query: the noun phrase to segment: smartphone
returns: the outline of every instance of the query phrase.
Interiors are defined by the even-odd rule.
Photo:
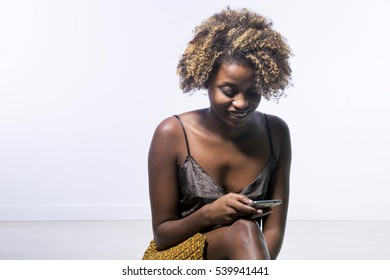
[[[255,201],[250,205],[253,207],[257,209],[267,208],[271,208],[278,205],[282,203],[282,200],[280,199],[277,199],[273,200],[259,200]]]

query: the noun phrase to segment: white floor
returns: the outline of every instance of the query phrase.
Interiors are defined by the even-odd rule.
[[[84,222],[0,222],[0,260],[6,260],[73,259],[78,260],[88,259],[93,260],[101,259],[122,260],[128,259],[133,260],[140,259],[152,236],[151,225],[150,221],[88,221]],[[390,222],[358,222],[312,221],[289,221],[283,248],[279,258],[283,260],[317,260],[330,259],[341,260],[345,259],[356,260],[390,260]]]

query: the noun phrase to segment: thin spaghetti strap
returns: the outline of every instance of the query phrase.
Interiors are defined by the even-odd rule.
[[[264,116],[266,121],[267,127],[269,138],[270,145],[271,147],[271,152],[273,156],[274,154],[273,146],[272,142],[272,139],[270,131],[269,123],[268,122],[267,116],[264,112]]]
[[[174,115],[174,118],[175,116],[178,121],[179,121],[183,131],[185,139],[187,151],[188,156],[190,156],[190,150],[188,142],[187,134],[183,123],[179,116],[178,115]]]

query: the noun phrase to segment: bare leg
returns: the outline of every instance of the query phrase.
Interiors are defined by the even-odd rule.
[[[207,240],[206,259],[236,259],[251,260],[270,259],[270,257],[265,240],[260,228],[256,222],[252,220],[243,219],[239,219],[232,224],[227,226],[223,226],[205,233]]]

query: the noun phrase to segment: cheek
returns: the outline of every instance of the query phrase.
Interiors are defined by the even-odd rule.
[[[230,99],[223,94],[221,93],[214,92],[208,91],[209,100],[210,104],[212,104],[215,106],[228,106],[231,101],[231,99]]]
[[[256,107],[259,106],[259,105],[261,101],[261,96],[257,98],[254,98],[251,102],[253,105],[254,106]]]

